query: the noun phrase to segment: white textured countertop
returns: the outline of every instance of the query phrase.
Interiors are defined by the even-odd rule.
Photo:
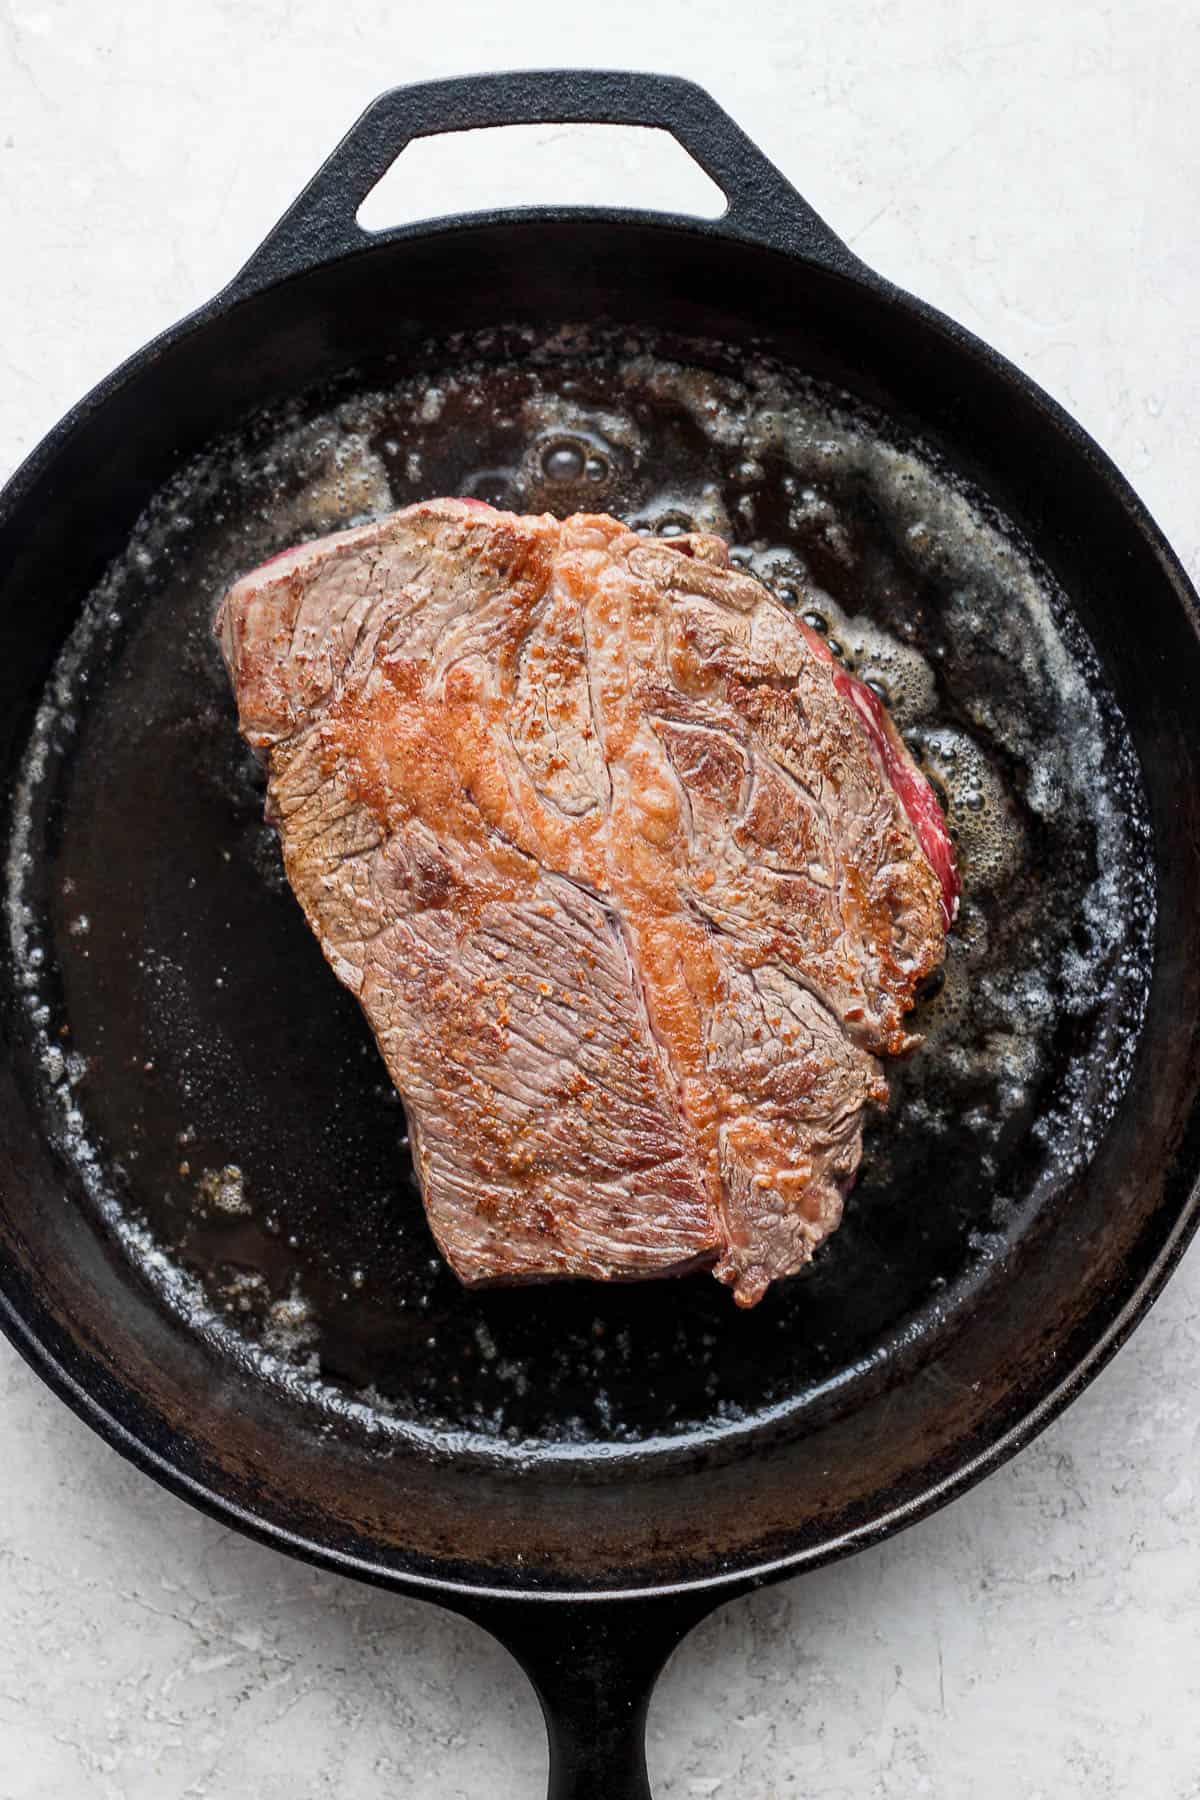
[[[610,63],[677,70],[707,84],[862,256],[1000,346],[1074,411],[1131,476],[1191,569],[1200,576],[1200,17],[1193,0],[1143,0],[1135,7],[1036,0],[846,0],[838,5],[613,0],[590,10],[536,4],[407,6],[394,0],[195,0],[188,7],[0,0],[0,473],[7,473],[80,393],[132,349],[217,288],[242,261],[362,106],[384,85],[489,67]],[[1197,1800],[1200,1779],[1200,1254],[1193,1255],[1116,1365],[1031,1450],[946,1512],[852,1562],[729,1605],[690,1639],[665,1673],[651,1718],[650,1763],[659,1796],[806,1799]],[[303,1568],[205,1521],[116,1458],[0,1346],[0,1800],[294,1800],[295,1795],[490,1800],[540,1792],[546,1756],[536,1706],[522,1676],[483,1634],[436,1611]],[[568,198],[672,199],[678,165],[629,151],[620,170],[586,151],[554,182],[543,148],[557,133],[536,132],[478,198]],[[427,177],[443,200],[469,201],[457,150]]]

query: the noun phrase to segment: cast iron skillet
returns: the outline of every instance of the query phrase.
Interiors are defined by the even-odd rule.
[[[680,1638],[705,1612],[738,1593],[877,1541],[956,1495],[1028,1441],[1097,1374],[1161,1289],[1197,1224],[1200,1167],[1200,645],[1187,579],[1133,492],[1084,432],[1026,377],[950,321],[863,267],[704,92],[675,78],[608,73],[505,74],[397,90],[379,98],[341,144],[245,269],[213,302],[153,343],[88,395],[19,470],[0,500],[0,744],[10,785],[38,696],[74,616],[150,497],[203,444],[265,401],[305,393],[351,364],[495,321],[610,318],[736,342],[762,338],[785,361],[840,383],[912,423],[1019,525],[1072,598],[1123,707],[1142,763],[1160,896],[1156,950],[1147,1013],[1123,1103],[1085,1171],[1054,1195],[986,1276],[955,1295],[934,1322],[878,1334],[845,1257],[846,1367],[740,1430],[614,1440],[577,1430],[493,1458],[446,1433],[436,1443],[374,1428],[361,1412],[313,1408],[302,1388],[260,1379],[162,1302],[101,1226],[47,1127],[21,1015],[18,971],[4,964],[5,1055],[0,1069],[0,1323],[38,1373],[114,1446],[173,1491],[248,1534],[344,1574],[410,1592],[471,1616],[510,1647],[532,1678],[546,1710],[553,1795],[647,1794],[642,1725],[654,1676]],[[408,141],[426,134],[513,122],[600,121],[666,127],[729,198],[726,215],[712,223],[629,211],[558,209],[480,214],[368,237],[354,221],[362,199]],[[147,996],[103,973],[121,932],[160,915],[203,955],[207,915],[217,909],[183,879],[220,833],[189,786],[188,754],[167,742],[131,806],[113,803],[100,845],[62,842],[52,855],[97,884],[104,916],[95,923],[99,1005],[118,1034]],[[231,968],[253,965],[257,979],[239,990],[258,1093],[285,1134],[328,1104],[338,1050],[362,1026],[287,907],[260,912],[249,898],[227,943]],[[696,1284],[496,1301],[519,1334],[522,1306],[545,1338],[548,1370],[556,1324],[582,1305],[632,1331],[654,1363],[642,1397],[649,1421],[697,1374],[683,1359],[670,1371],[672,1320],[707,1303]],[[422,1354],[450,1402],[463,1380],[437,1354],[437,1322]],[[725,1308],[714,1331],[726,1346],[761,1328]],[[588,1370],[562,1379],[562,1410],[576,1412]],[[147,1100],[144,1129],[168,1128],[169,1105]],[[105,769],[79,778],[94,782],[93,815],[105,810]],[[324,1068],[308,1040],[333,1046]]]

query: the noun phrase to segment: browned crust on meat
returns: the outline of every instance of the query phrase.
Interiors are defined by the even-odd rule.
[[[672,1272],[710,1262],[744,1305],[804,1262],[837,1222],[860,1155],[862,1109],[887,1097],[878,1057],[912,1048],[903,1017],[943,949],[939,885],[861,728],[788,614],[753,579],[730,567],[719,538],[646,540],[607,516],[518,518],[443,500],[288,555],[231,589],[219,625],[246,736],[265,750],[288,876],[335,970],[359,996],[409,1111],[429,1220],[447,1257],[465,1281]]]

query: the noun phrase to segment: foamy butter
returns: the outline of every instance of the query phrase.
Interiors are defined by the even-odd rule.
[[[386,466],[362,433],[352,430],[332,431],[314,436],[303,428],[278,446],[278,471],[283,476],[271,501],[271,520],[282,536],[296,542],[386,513],[392,505]],[[300,476],[299,485],[290,493],[287,478],[293,471]]]

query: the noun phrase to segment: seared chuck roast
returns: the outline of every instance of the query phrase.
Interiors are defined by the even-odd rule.
[[[803,1265],[837,1224],[860,1158],[863,1109],[888,1097],[879,1058],[915,1047],[904,1020],[919,985],[939,962],[958,895],[953,856],[938,805],[876,698],[708,535],[647,539],[607,516],[518,517],[475,503],[441,499],[289,551],[236,583],[217,621],[246,739],[267,754],[270,802],[290,882],[335,973],[358,997],[408,1112],[417,1173],[436,1242],[467,1284],[572,1276],[632,1278],[710,1267],[744,1306]]]

